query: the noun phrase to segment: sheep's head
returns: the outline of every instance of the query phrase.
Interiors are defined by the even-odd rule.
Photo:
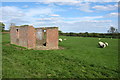
[[[59,42],[62,42],[62,39],[60,37]]]
[[[105,48],[107,46],[102,42],[101,41],[98,43],[101,48]]]
[[[105,45],[108,46],[108,44],[109,43],[105,42]]]

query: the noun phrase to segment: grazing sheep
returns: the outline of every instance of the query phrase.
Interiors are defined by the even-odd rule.
[[[62,42],[62,39],[60,37],[59,42]]]
[[[66,39],[67,38],[63,39],[66,40]]]
[[[105,48],[107,46],[102,42],[101,41],[98,43],[101,48]]]
[[[109,43],[105,42],[105,45],[108,46],[108,44]]]

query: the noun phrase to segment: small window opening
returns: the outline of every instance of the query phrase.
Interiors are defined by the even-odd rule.
[[[46,30],[43,31],[46,32]]]
[[[15,30],[18,32],[18,29]]]

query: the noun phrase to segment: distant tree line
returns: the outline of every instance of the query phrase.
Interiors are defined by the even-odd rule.
[[[105,38],[120,38],[120,32],[119,34],[118,30],[113,27],[111,29],[111,26],[108,32],[109,33],[87,33],[89,32],[81,33],[72,33],[74,32],[65,33],[61,31],[59,31],[59,35],[66,36],[72,36],[85,37],[92,37]]]
[[[87,33],[89,32],[81,33],[75,33],[71,32],[69,33],[59,33],[59,35],[66,36],[73,36],[86,37],[93,37],[106,38],[118,38],[119,37],[120,38],[119,34],[120,36],[120,33]]]

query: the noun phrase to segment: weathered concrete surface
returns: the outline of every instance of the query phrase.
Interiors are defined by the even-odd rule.
[[[37,28],[36,31],[36,45],[39,46],[43,46],[44,42],[45,42],[44,39],[44,30],[41,28]]]

